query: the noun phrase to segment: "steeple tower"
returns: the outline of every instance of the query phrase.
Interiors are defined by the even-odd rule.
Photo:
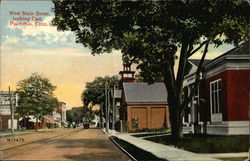
[[[129,58],[127,56],[123,56],[123,71],[120,71],[119,73],[121,76],[121,83],[124,82],[134,82],[135,80],[134,75],[135,71],[131,71],[131,63],[129,63]]]
[[[135,71],[131,71],[131,64],[123,64],[123,71],[120,71],[119,73],[121,76],[121,82],[134,82],[135,80],[134,75]]]

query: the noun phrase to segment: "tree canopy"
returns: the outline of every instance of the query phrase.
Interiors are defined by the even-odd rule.
[[[94,110],[93,112],[90,108],[86,107],[74,107],[70,110],[67,110],[66,114],[67,116],[67,121],[71,123],[75,122],[76,123],[82,123],[82,122],[86,124],[91,124],[94,118]]]
[[[54,11],[55,17],[52,22],[61,31],[69,30],[75,33],[76,37],[76,42],[84,45],[92,50],[92,54],[97,54],[109,52],[113,49],[120,49],[124,55],[128,56],[131,62],[137,63],[142,72],[141,75],[149,82],[153,82],[159,78],[163,80],[168,91],[168,100],[170,108],[170,114],[172,134],[181,137],[182,117],[184,111],[193,93],[183,102],[181,96],[184,76],[187,66],[187,61],[189,57],[203,49],[202,56],[196,75],[196,84],[192,91],[195,91],[199,78],[199,72],[208,50],[208,46],[212,44],[217,47],[225,43],[232,43],[236,45],[240,42],[249,39],[249,27],[250,3],[246,0],[207,0],[201,1],[193,0],[171,1],[120,1],[116,0],[88,1],[72,1],[63,0],[59,1],[52,1],[55,5]],[[174,67],[177,60],[180,67],[175,74]]]
[[[84,105],[87,106],[91,103],[92,105],[96,105],[98,104],[100,105],[105,103],[105,84],[106,84],[108,89],[112,89],[115,87],[113,86],[118,86],[119,80],[118,76],[106,76],[104,77],[96,77],[94,81],[90,82],[87,82],[85,86],[85,90],[82,93],[82,94],[81,98]]]
[[[23,116],[34,115],[37,119],[42,117],[46,115],[52,114],[52,112],[56,109],[58,100],[54,96],[53,92],[56,88],[48,79],[42,76],[35,73],[33,73],[30,77],[20,81],[17,84],[17,92],[19,96],[17,111],[19,115]]]

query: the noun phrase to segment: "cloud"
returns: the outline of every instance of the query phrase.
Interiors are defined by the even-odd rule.
[[[9,35],[5,36],[5,39],[4,44],[15,45],[19,43],[20,42],[20,38],[12,36],[7,36]]]

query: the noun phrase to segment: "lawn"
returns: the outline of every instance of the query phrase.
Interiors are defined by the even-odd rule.
[[[0,132],[0,138],[5,137],[14,136],[23,135],[27,134],[36,133],[36,130],[22,130],[20,131],[15,131],[13,135],[12,135],[11,131]],[[38,131],[39,133],[44,132],[51,131],[55,129],[38,129]]]
[[[222,160],[225,161],[244,161],[248,158],[246,157],[231,157],[227,158],[217,158]]]
[[[175,140],[172,136],[164,136],[147,138],[147,140],[168,145],[174,146],[181,149],[198,153],[221,153],[242,152],[246,152],[248,151],[249,143],[249,136],[247,135],[236,135],[238,136],[230,135],[231,136],[202,135],[196,136],[188,134],[190,135],[184,135],[184,138],[179,140]]]

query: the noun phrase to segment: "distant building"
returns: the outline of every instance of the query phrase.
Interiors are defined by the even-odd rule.
[[[199,83],[199,87],[185,112],[183,122],[187,127],[191,127],[190,131],[194,133],[194,126],[196,122],[202,127],[201,132],[212,134],[249,134],[249,99],[250,83],[249,79],[250,75],[250,42],[248,41],[241,45],[210,61],[206,61],[202,68],[201,79]],[[195,74],[199,61],[197,60],[189,60],[190,67],[184,81],[183,94],[185,98],[190,92],[190,90],[193,85],[195,78]]]
[[[52,118],[56,121],[61,125],[61,123],[66,123],[66,103],[62,102],[58,102],[57,106],[58,105],[56,110],[52,113]]]
[[[14,114],[14,123],[13,121],[14,128],[15,130],[19,129],[19,125],[18,120],[19,120],[19,116],[16,112],[17,102],[18,96],[12,92],[9,93],[8,91],[1,91],[0,94],[0,131],[4,131],[12,129],[11,128],[11,105],[12,105],[13,110]],[[11,100],[12,100],[12,104],[11,104]]]

